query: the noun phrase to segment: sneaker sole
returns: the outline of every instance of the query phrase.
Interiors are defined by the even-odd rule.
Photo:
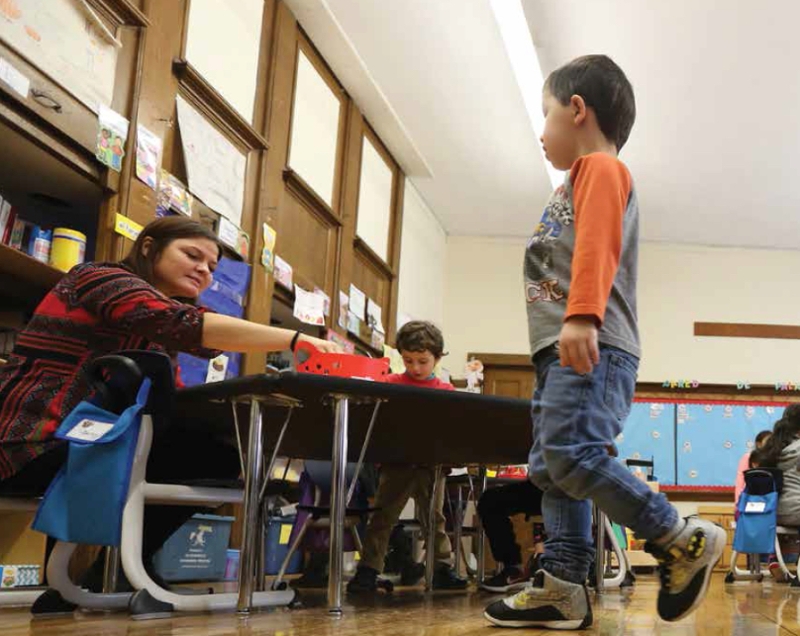
[[[716,537],[714,555],[713,561],[709,562],[707,566],[702,585],[693,604],[682,614],[673,618],[667,618],[661,617],[662,619],[670,622],[674,622],[682,619],[694,612],[706,597],[712,573],[715,567],[722,557],[727,540],[727,534],[725,530],[718,526],[714,526]]]
[[[555,630],[579,630],[587,627],[592,623],[586,624],[586,618],[581,619],[557,621],[526,621],[504,620],[497,619],[488,614],[488,612],[484,612],[484,617],[491,623],[500,627],[519,628],[524,628],[537,627]]]
[[[491,586],[484,584],[479,585],[479,589],[490,592],[495,593],[504,593],[513,591],[517,591],[523,589],[527,584],[526,580],[516,583],[504,586]]]

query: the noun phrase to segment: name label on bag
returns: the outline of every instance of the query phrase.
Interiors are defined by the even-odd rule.
[[[760,513],[764,512],[766,507],[766,503],[764,502],[751,501],[746,503],[745,513]]]
[[[99,440],[113,428],[113,424],[85,419],[83,419],[66,434],[66,438],[80,441],[93,442]]]

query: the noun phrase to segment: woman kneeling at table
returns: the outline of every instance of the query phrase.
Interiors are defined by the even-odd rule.
[[[155,220],[144,228],[127,257],[119,263],[88,263],[76,266],[44,297],[27,326],[20,333],[6,365],[0,367],[0,493],[42,493],[66,460],[67,446],[52,436],[61,422],[90,392],[86,369],[95,358],[122,350],[166,351],[173,359],[178,351],[210,359],[223,352],[267,352],[293,348],[299,338],[324,351],[339,351],[335,344],[294,332],[214,313],[194,304],[200,293],[210,286],[222,249],[213,231],[188,218],[176,216]],[[192,430],[191,422],[170,422],[168,427],[158,427],[148,461],[147,478],[156,483],[202,478],[235,479],[241,472],[237,449],[226,442]],[[146,564],[168,537],[197,510],[188,506],[147,507],[142,555]],[[179,371],[175,363],[176,383],[180,386]]]

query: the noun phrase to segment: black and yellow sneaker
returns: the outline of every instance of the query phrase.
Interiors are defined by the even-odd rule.
[[[687,517],[683,527],[669,544],[661,546],[649,541],[644,548],[658,560],[661,586],[657,602],[658,615],[665,621],[677,621],[686,616],[696,609],[705,597],[714,567],[722,556],[727,537],[725,530],[713,523],[696,517]]]
[[[580,585],[559,579],[542,569],[537,572],[529,585],[516,594],[491,604],[485,610],[484,617],[492,623],[502,627],[536,627],[561,630],[576,630],[588,628],[594,620],[586,586]]]

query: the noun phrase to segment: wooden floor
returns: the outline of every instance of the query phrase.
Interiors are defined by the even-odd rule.
[[[439,593],[427,598],[420,589],[397,590],[391,597],[382,596],[371,600],[348,601],[343,619],[332,619],[326,614],[324,592],[303,591],[304,609],[258,612],[247,618],[239,618],[235,613],[184,616],[153,621],[133,621],[123,615],[75,614],[76,617],[31,621],[26,610],[0,609],[0,636],[118,636],[171,635],[182,636],[235,634],[239,635],[312,636],[374,636],[386,634],[412,636],[468,636],[488,634],[498,635],[505,632],[488,624],[482,617],[483,606],[497,597],[484,593]],[[671,624],[660,621],[655,615],[656,580],[651,577],[640,577],[634,589],[623,592],[613,591],[594,598],[595,624],[582,634],[626,635],[703,636],[779,636],[800,635],[800,591],[769,581],[724,585],[721,574],[715,576],[708,598],[698,611],[686,620]],[[538,634],[551,633],[535,630],[506,630],[512,633]]]

